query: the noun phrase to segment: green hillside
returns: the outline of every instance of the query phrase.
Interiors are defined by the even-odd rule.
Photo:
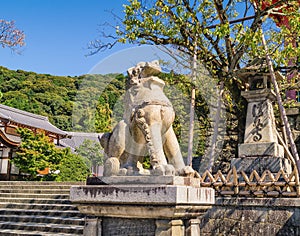
[[[95,120],[88,121],[90,109],[98,103],[98,96],[101,95],[107,84],[112,83],[111,87],[115,87],[119,89],[124,88],[125,78],[123,75],[88,75],[71,77],[69,76],[55,76],[47,74],[38,74],[33,72],[29,72],[21,70],[14,71],[0,66],[0,90],[3,95],[0,101],[3,104],[37,114],[43,115],[48,117],[51,123],[63,130],[69,131],[73,130],[78,131],[92,132],[97,131],[101,132],[103,127],[89,124]],[[103,94],[104,97],[109,96],[110,91],[105,90],[107,94]],[[103,102],[112,102],[108,98],[106,101],[102,99]],[[97,110],[101,109],[100,105]]]

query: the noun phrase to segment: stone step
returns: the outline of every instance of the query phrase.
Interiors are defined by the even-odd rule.
[[[0,183],[0,188],[3,189],[50,189],[65,190],[69,190],[71,186],[79,186],[77,185],[1,185]]]
[[[25,189],[14,189],[16,188],[10,189],[4,189],[0,188],[0,194],[3,193],[21,193],[38,194],[69,194],[69,189],[50,189],[29,189],[31,188]]]
[[[0,208],[0,215],[8,215],[12,214],[24,215],[45,216],[49,216],[74,217],[80,217],[83,215],[77,210],[67,210],[63,211],[51,210],[30,209],[25,209],[27,210],[21,209],[14,209]]]
[[[7,229],[0,229],[0,235],[3,236],[69,236],[82,235],[82,233],[78,234],[70,233],[72,234],[66,233],[57,233],[59,232],[53,233],[48,232],[32,231],[19,230]]]
[[[57,184],[49,184],[51,183],[46,184],[42,184],[38,185],[37,183],[33,184],[28,184],[30,183],[24,184],[5,184],[0,183],[0,188],[3,189],[56,189],[69,190],[71,186],[81,186],[86,184],[80,184],[76,183],[72,184],[63,184],[65,183]],[[45,182],[40,182],[43,183]]]
[[[33,185],[44,186],[48,185],[55,186],[64,185],[64,186],[81,185],[85,185],[85,183],[83,182],[63,182],[45,181],[11,181],[0,181],[0,186],[11,185],[21,186],[26,185]]]
[[[26,194],[22,193],[0,193],[0,198],[19,198],[25,198],[38,199],[43,198],[43,199],[47,198],[54,199],[69,199],[69,194],[34,194],[30,193]]]
[[[32,222],[39,223],[51,223],[56,224],[75,225],[84,225],[84,217],[67,217],[49,216],[45,216],[37,215],[39,216],[31,215],[0,215],[0,217],[1,221],[6,222],[29,222],[34,223]]]
[[[42,198],[37,199],[27,198],[19,198],[5,197],[1,197],[0,195],[0,202],[5,203],[9,202],[14,203],[22,203],[27,204],[25,203],[40,204],[72,204],[70,200],[68,199],[64,199]]]
[[[77,210],[77,208],[75,205],[67,204],[47,204],[29,203],[19,203],[9,202],[3,203],[5,202],[0,202],[0,208],[13,209],[31,209],[50,210],[57,210],[61,211],[72,210]]]
[[[62,233],[83,234],[83,226],[55,224],[49,223],[40,223],[20,222],[8,222],[0,221],[0,229],[14,229],[32,231],[37,231],[57,233]]]
[[[84,216],[79,211],[75,205],[73,205],[69,199],[70,189],[71,186],[86,185],[82,182],[64,182],[60,183],[54,182],[35,182],[13,181],[0,181],[0,236],[28,236],[32,235],[41,236],[47,235],[52,236],[70,236],[83,235],[84,221]]]

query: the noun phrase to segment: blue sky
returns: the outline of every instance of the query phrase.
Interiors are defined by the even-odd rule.
[[[97,37],[101,28],[100,25],[106,22],[114,23],[112,14],[109,12],[112,10],[119,16],[123,17],[123,4],[127,4],[127,0],[8,0],[0,0],[1,4],[0,13],[0,19],[11,20],[15,21],[17,28],[23,30],[26,36],[26,44],[21,50],[21,55],[12,52],[7,48],[0,48],[0,65],[14,70],[18,69],[56,75],[81,75],[95,70],[99,73],[105,74],[111,72],[124,72],[128,67],[141,60],[143,55],[147,61],[148,59],[147,55],[153,57],[153,51],[149,47],[137,48],[130,45],[118,45],[114,48],[97,54],[93,56],[85,56],[89,52],[87,48],[88,43]]]

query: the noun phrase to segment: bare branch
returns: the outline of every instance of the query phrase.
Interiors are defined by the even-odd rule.
[[[118,42],[118,40],[116,40],[112,42],[108,43],[103,43],[103,42],[99,40],[97,40],[90,42],[90,44],[88,46],[89,51],[90,49],[90,53],[86,55],[89,56],[94,55],[98,53],[107,50],[105,49],[110,49],[114,47]]]
[[[1,20],[0,18],[0,44],[3,48],[8,47],[14,51],[16,51],[18,47],[20,47],[24,45],[25,44],[24,39],[25,39],[25,35],[24,32],[16,28],[15,25],[14,21],[9,21]]]

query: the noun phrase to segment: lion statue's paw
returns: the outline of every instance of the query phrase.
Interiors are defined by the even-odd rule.
[[[174,166],[169,164],[165,165],[157,165],[153,167],[152,174],[154,175],[161,176],[159,175],[168,176],[175,176],[175,171],[176,173]]]
[[[186,166],[178,170],[177,171],[177,175],[187,177],[200,178],[200,174],[196,171],[190,166]]]
[[[104,166],[104,176],[115,176],[119,174],[120,167],[120,163],[118,159],[119,158],[112,157],[110,158],[109,158],[105,161]]]

